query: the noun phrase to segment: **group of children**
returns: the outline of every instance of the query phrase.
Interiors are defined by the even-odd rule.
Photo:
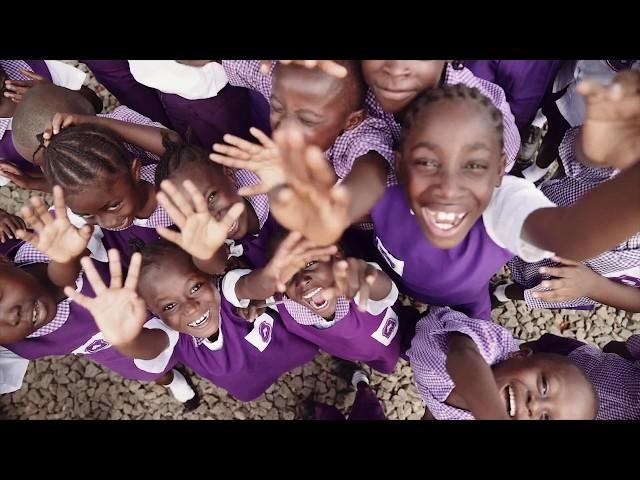
[[[312,360],[321,350],[335,357],[358,392],[351,419],[385,418],[360,364],[390,374],[401,357],[409,361],[429,419],[640,419],[640,369],[636,336],[608,345],[604,352],[576,340],[548,335],[526,345],[490,318],[492,303],[523,298],[531,308],[591,308],[598,302],[640,312],[640,77],[638,61],[579,61],[575,72],[589,71],[588,62],[605,62],[613,71],[604,84],[581,76],[557,117],[571,110],[573,123],[561,133],[557,173],[538,186],[527,178],[530,168],[518,154],[532,125],[570,89],[556,92],[557,76],[576,62],[545,61],[327,60],[251,61],[247,60],[85,61],[96,77],[123,105],[106,115],[79,70],[57,61],[1,60],[0,65],[0,174],[20,187],[53,193],[51,209],[37,196],[21,209],[22,218],[0,212],[0,393],[20,388],[28,360],[51,355],[82,354],[129,379],[157,382],[192,409],[197,394],[176,366],[181,363],[241,401],[255,400],[283,374]],[[307,418],[340,418],[340,414],[329,406],[306,401]],[[490,289],[490,279],[507,263],[514,281]],[[424,313],[402,304],[401,294],[430,306]],[[557,131],[544,138],[542,151],[553,151]]]

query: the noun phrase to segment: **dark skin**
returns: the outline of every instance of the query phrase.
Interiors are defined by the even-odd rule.
[[[16,238],[16,231],[20,229],[26,229],[26,225],[23,219],[17,216],[9,214],[9,213],[1,209],[0,210],[0,242],[5,243],[9,239]]]
[[[529,350],[524,350],[514,353],[510,358],[492,366],[488,365],[480,353],[474,341],[468,336],[458,333],[451,333],[448,337],[447,370],[456,386],[445,402],[454,407],[470,411],[476,419],[506,419],[529,420],[572,419],[594,419],[597,413],[597,401],[589,382],[575,365],[568,364],[561,356],[546,354],[534,354]]]
[[[435,88],[441,85],[444,70],[447,62],[440,60],[427,60],[423,61],[413,60],[363,60],[361,64],[365,80],[374,94],[384,111],[399,116],[417,95],[428,89]]]
[[[124,170],[116,174],[111,178],[101,178],[88,185],[80,191],[67,192],[65,196],[67,204],[72,211],[83,218],[91,225],[97,224],[102,227],[109,229],[116,229],[130,226],[135,218],[149,218],[157,206],[154,185],[139,179],[140,162],[135,158],[129,171]]]

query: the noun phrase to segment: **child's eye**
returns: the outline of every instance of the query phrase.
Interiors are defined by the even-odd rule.
[[[95,216],[92,214],[80,214],[80,216],[84,219],[91,219]]]
[[[543,376],[542,379],[542,394],[545,395],[547,394],[548,390],[548,383],[546,377]]]
[[[122,206],[123,202],[119,202],[113,205],[108,207],[107,210],[110,211],[115,211],[119,209]]]
[[[162,307],[162,311],[164,312],[169,311],[174,309],[176,305],[176,303],[171,303]]]
[[[317,262],[315,261],[310,261],[305,265],[304,270],[307,270],[314,266]]]
[[[414,162],[415,165],[420,167],[429,168],[437,168],[438,166],[438,162],[434,160],[418,158]]]
[[[202,286],[203,284],[203,282],[198,282],[190,289],[191,294],[194,294],[198,292]]]
[[[216,196],[217,196],[217,192],[211,192],[207,198],[207,199],[210,204],[214,202],[215,202]]]
[[[279,114],[283,112],[283,108],[280,106],[276,105],[272,103],[271,106],[271,111]]]
[[[470,169],[471,170],[485,170],[488,168],[486,164],[479,162],[478,162],[473,161],[466,164],[466,168]]]
[[[310,127],[315,126],[317,122],[309,120],[304,118],[300,118],[300,122],[304,125]]]

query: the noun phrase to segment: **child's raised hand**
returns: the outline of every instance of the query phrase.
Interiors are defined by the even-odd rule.
[[[249,131],[262,145],[255,144],[230,134],[225,135],[223,140],[230,145],[214,144],[213,149],[216,153],[210,154],[210,159],[222,165],[232,168],[250,170],[260,177],[262,184],[241,188],[238,192],[244,196],[248,196],[267,193],[274,188],[285,183],[286,179],[278,146],[265,134],[253,126]]]
[[[358,308],[361,311],[366,311],[366,307],[370,296],[371,287],[375,281],[378,275],[378,270],[361,259],[351,257],[334,263],[333,270],[335,285],[335,289],[333,293],[336,296],[343,296],[352,300],[359,291],[360,293]]]
[[[36,73],[25,69],[19,69],[20,72],[31,80],[5,80],[5,89],[4,96],[11,99],[13,102],[18,103],[22,100],[23,95],[32,87],[37,84],[46,83],[50,83],[47,79]]]
[[[286,65],[293,64],[299,65],[308,68],[316,68],[328,74],[337,78],[345,78],[348,72],[345,67],[332,60],[279,60],[279,62]],[[261,72],[264,74],[268,74],[272,65],[272,61],[268,60],[263,60],[261,63]]]
[[[187,180],[182,184],[190,194],[195,210],[169,180],[164,180],[161,184],[162,191],[158,192],[157,197],[158,201],[175,223],[180,229],[180,233],[163,227],[157,227],[158,233],[164,238],[176,244],[195,258],[203,260],[210,260],[225,242],[228,233],[243,212],[245,206],[240,203],[233,205],[221,220],[217,221],[208,211],[206,200],[191,181]]]
[[[58,112],[52,117],[51,123],[52,124],[46,127],[43,133],[43,142],[46,148],[48,146],[52,137],[58,134],[61,130],[70,126],[79,124],[84,122],[87,117],[91,118],[91,116],[71,113]]]
[[[286,283],[300,270],[306,267],[309,263],[317,261],[328,261],[337,251],[337,247],[333,245],[326,247],[319,247],[312,242],[303,238],[301,234],[297,232],[291,232],[280,244],[269,263],[264,268],[265,274],[274,281],[277,291],[282,292],[286,291]]]
[[[46,192],[50,192],[50,187],[45,177],[41,174],[39,175],[25,172],[13,164],[7,163],[0,163],[0,174],[11,180],[14,184],[20,188],[31,190],[36,190]]]
[[[56,185],[53,189],[53,195],[55,211],[55,219],[51,214],[40,197],[34,197],[30,198],[31,206],[23,206],[21,210],[24,218],[31,226],[35,230],[36,234],[21,229],[16,232],[17,237],[30,243],[53,261],[59,263],[66,263],[77,258],[85,252],[94,227],[85,225],[79,229],[69,221],[61,187]]]
[[[351,223],[350,217],[351,197],[345,186],[335,184],[337,177],[329,165],[323,153],[318,147],[305,145],[301,131],[292,129],[275,133],[274,138],[280,149],[287,178],[287,184],[272,192],[269,197],[271,211],[278,222],[289,230],[301,232],[305,237],[318,245],[328,245],[336,243]]]
[[[23,219],[17,216],[12,215],[5,211],[0,209],[0,242],[5,243],[9,239],[17,238],[16,233],[19,229],[26,230],[26,225]]]
[[[64,293],[72,300],[88,310],[93,316],[105,339],[114,346],[124,346],[133,341],[140,333],[147,318],[145,302],[137,295],[136,291],[141,265],[141,254],[136,251],[132,256],[126,280],[123,287],[122,270],[118,250],[112,249],[108,251],[110,275],[110,286],[107,288],[94,266],[92,260],[87,257],[80,259],[87,279],[91,285],[96,295],[94,298],[87,297],[68,286],[64,288]]]
[[[256,318],[257,318],[265,312],[267,308],[263,300],[251,300],[248,307],[244,308],[240,307],[237,307],[236,310],[239,316],[245,320],[249,322],[254,322]]]
[[[640,158],[640,72],[628,70],[618,74],[609,86],[604,86],[596,81],[590,80],[582,82],[577,86],[577,91],[584,96],[586,104],[586,115],[582,131],[582,150],[589,161],[600,166],[610,166],[621,169],[629,167]]]
[[[594,291],[601,276],[588,268],[585,264],[559,257],[553,257],[553,260],[563,265],[558,267],[541,267],[540,272],[557,278],[542,281],[539,286],[546,289],[543,291],[536,291],[532,293],[533,297],[548,302],[562,302],[583,297],[590,297],[594,295]]]

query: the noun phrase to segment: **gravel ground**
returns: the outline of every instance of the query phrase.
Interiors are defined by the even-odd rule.
[[[13,393],[0,396],[0,418],[11,419],[278,419],[293,420],[296,416],[296,404],[309,396],[335,405],[345,413],[353,402],[354,392],[345,382],[332,374],[330,357],[323,353],[314,361],[285,375],[256,401],[248,403],[237,402],[225,392],[194,375],[193,380],[202,395],[201,406],[190,412],[184,412],[182,405],[173,399],[164,388],[157,385],[126,380],[81,357],[45,358],[30,363],[22,389]],[[601,347],[612,340],[624,340],[633,334],[640,334],[640,314],[632,314],[604,306],[598,307],[594,312],[530,310],[524,302],[509,302],[492,311],[493,318],[524,340],[533,340],[547,332],[577,338]],[[420,419],[424,413],[424,407],[413,383],[412,372],[407,362],[401,360],[392,375],[371,374],[371,384],[384,404],[387,416],[391,419]],[[13,183],[0,188],[0,207],[14,214],[31,193],[13,189]],[[105,101],[106,110],[111,111],[119,103],[91,77],[89,83]],[[504,270],[495,279],[506,276]]]

